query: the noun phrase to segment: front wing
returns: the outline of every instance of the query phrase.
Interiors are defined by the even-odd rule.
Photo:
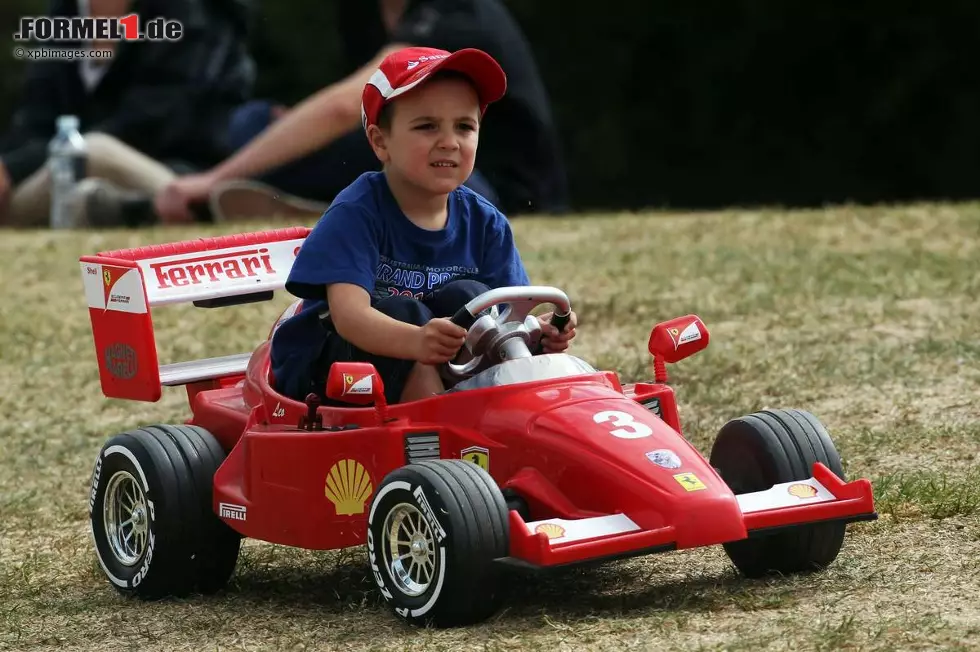
[[[499,562],[516,565],[535,567],[554,567],[588,562],[601,561],[678,549],[676,533],[674,525],[645,531],[625,514],[611,514],[597,517],[573,520],[556,518],[527,522],[513,509],[510,513],[510,555]],[[824,521],[863,521],[877,519],[870,481],[863,479],[847,482],[841,480],[823,464],[815,463],[812,478],[799,481],[778,484],[764,491],[735,495],[742,514],[746,537],[763,535],[778,529]],[[736,540],[730,538],[725,540],[702,540],[698,546],[714,545]]]

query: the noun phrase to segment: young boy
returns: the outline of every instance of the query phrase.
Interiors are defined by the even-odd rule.
[[[289,292],[304,299],[302,311],[282,324],[273,337],[271,356],[274,385],[283,394],[301,400],[311,391],[324,398],[325,380],[331,364],[337,361],[370,361],[382,377],[388,402],[403,402],[430,396],[445,389],[436,366],[455,358],[467,332],[447,319],[460,307],[489,288],[530,284],[506,218],[484,198],[462,185],[473,171],[481,119],[488,105],[504,96],[507,79],[497,62],[482,50],[468,49],[455,52],[415,47],[401,50],[386,57],[362,92],[362,121],[369,142],[384,171],[365,173],[338,195],[303,243],[285,286]],[[550,323],[550,313],[541,316],[544,352],[563,352],[575,333],[575,314],[561,334]],[[319,318],[329,308],[329,320]]]

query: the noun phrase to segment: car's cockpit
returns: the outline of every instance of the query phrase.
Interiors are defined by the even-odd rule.
[[[512,359],[501,362],[455,384],[446,393],[551,379],[596,373],[596,369],[580,358],[564,353],[553,353]]]

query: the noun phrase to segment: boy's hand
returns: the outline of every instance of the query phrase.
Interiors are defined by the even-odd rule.
[[[542,348],[545,353],[559,353],[568,349],[570,340],[574,338],[576,333],[575,328],[577,324],[577,317],[573,310],[571,311],[568,322],[560,334],[556,327],[551,324],[553,313],[546,313],[538,317],[542,327],[542,337],[541,344]]]
[[[463,345],[467,331],[446,318],[434,318],[417,331],[418,335],[415,348],[417,361],[430,365],[444,363],[453,359]]]

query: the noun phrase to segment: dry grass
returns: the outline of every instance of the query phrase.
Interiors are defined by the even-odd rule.
[[[851,525],[841,557],[824,573],[753,582],[737,577],[720,548],[687,551],[538,576],[513,585],[507,608],[490,622],[467,630],[416,630],[403,626],[383,609],[365,569],[364,551],[310,552],[249,541],[229,590],[215,597],[148,604],[121,598],[101,576],[89,542],[86,495],[94,455],[106,436],[141,423],[180,421],[186,414],[184,396],[175,390],[153,405],[104,400],[100,391],[76,257],[99,250],[232,231],[242,227],[92,234],[4,232],[0,238],[0,472],[0,650],[54,649],[283,650],[334,649],[657,649],[753,650],[760,649],[975,649],[980,646],[980,455],[976,400],[980,375],[980,205],[920,206],[821,210],[586,216],[574,219],[514,221],[516,234],[534,281],[567,289],[582,323],[574,352],[599,366],[618,369],[626,381],[650,376],[645,340],[654,321],[694,312],[705,320],[713,336],[708,350],[672,368],[687,435],[706,452],[724,420],[764,407],[800,407],[817,413],[835,437],[849,475],[872,478],[882,517],[877,523]],[[266,335],[273,314],[290,300],[282,295],[273,304],[211,311],[169,307],[156,314],[164,361],[247,351]]]

